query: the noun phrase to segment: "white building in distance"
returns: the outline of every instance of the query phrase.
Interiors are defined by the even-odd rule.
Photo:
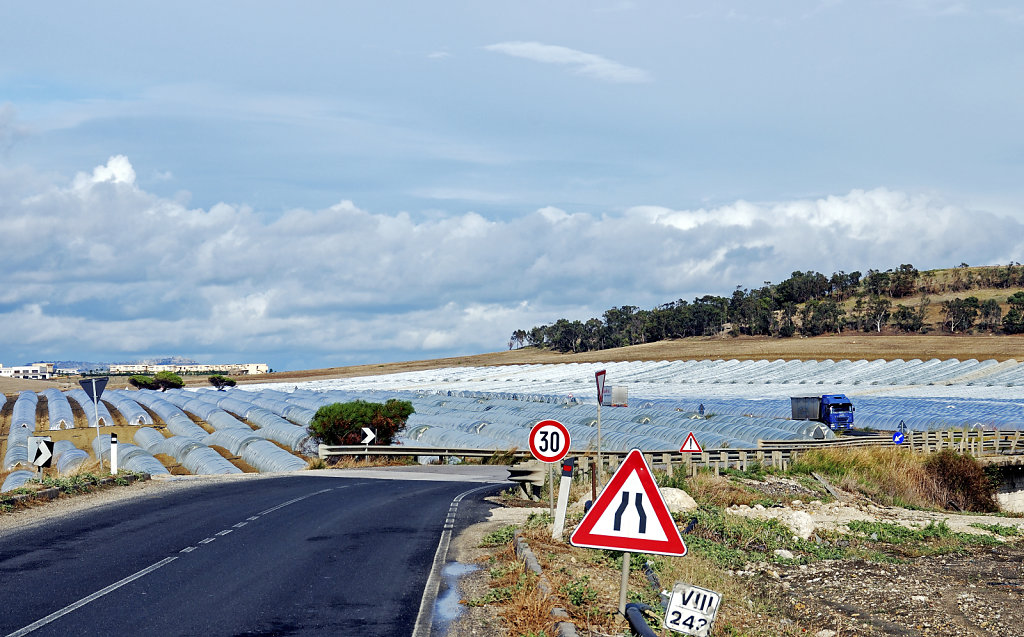
[[[34,364],[23,366],[14,366],[6,367],[0,363],[0,377],[5,377],[19,379],[35,379],[44,380],[52,378],[54,374],[54,363],[34,363]]]
[[[110,364],[109,369],[109,374],[154,374],[160,372],[171,372],[177,374],[212,374],[249,375],[264,374],[270,372],[267,364],[260,363],[240,364],[156,364],[134,363],[132,364]]]

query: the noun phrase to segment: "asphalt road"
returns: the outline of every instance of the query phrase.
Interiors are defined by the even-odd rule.
[[[0,635],[64,636],[169,635],[413,635],[425,590],[439,546],[446,548],[446,537],[485,517],[490,505],[481,499],[503,486],[459,481],[458,477],[445,481],[316,476],[306,474],[217,484],[133,502],[105,506],[0,536]]]

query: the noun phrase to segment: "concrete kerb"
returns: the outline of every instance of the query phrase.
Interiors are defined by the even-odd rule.
[[[60,489],[56,487],[52,487],[27,494],[18,494],[6,497],[0,497],[0,505],[16,505],[27,504],[33,502],[40,502],[51,501],[60,497],[61,493]],[[130,483],[140,480],[145,481],[151,479],[150,474],[144,473],[138,476],[131,474],[124,476],[120,478]],[[92,483],[98,486],[103,486],[114,484],[119,478],[112,477],[102,478]]]
[[[515,551],[518,558],[523,561],[528,569],[538,575],[538,588],[545,597],[551,595],[553,591],[551,584],[543,573],[538,560],[526,541],[516,529],[513,540]],[[561,637],[578,637],[575,625],[570,621],[567,611],[560,607],[556,606],[552,609],[551,614],[557,634]]]

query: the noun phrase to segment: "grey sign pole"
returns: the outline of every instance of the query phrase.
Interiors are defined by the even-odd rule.
[[[96,391],[96,378],[92,379],[92,394],[94,405],[94,421],[97,432],[97,438],[99,437],[98,406],[98,395]],[[103,468],[102,455],[98,453],[99,461],[101,471]]]
[[[79,382],[83,390],[91,397],[94,404],[94,421],[97,432],[97,439],[99,435],[98,401],[109,380],[109,377],[96,378],[94,377],[90,379],[84,379]],[[101,455],[98,455],[100,469],[104,468]]]
[[[596,457],[597,466],[596,469],[596,490],[600,491],[602,487],[603,467],[602,459],[601,418],[601,409],[605,385],[606,375],[606,370],[599,370],[595,375],[597,386],[597,433],[596,440],[597,444]]]

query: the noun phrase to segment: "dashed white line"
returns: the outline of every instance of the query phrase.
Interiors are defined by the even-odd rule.
[[[234,531],[232,530],[234,529],[226,529],[214,534],[217,536],[224,536]]]
[[[215,541],[216,537],[208,537],[198,542],[200,543],[198,544],[207,544],[211,542]]]
[[[190,546],[178,551],[181,553],[188,553],[193,551],[196,550],[196,547]]]
[[[85,605],[127,584],[148,574],[177,559],[175,555],[158,562],[98,591],[19,630],[9,634],[5,637],[21,637],[36,630]]]
[[[240,528],[245,526],[249,523],[247,522],[240,522],[234,525],[233,524],[233,528]]]

